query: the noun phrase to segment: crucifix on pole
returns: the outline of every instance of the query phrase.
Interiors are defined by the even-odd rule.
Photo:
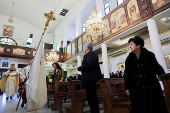
[[[46,29],[47,29],[47,26],[49,26],[49,23],[51,20],[56,20],[56,18],[53,15],[54,14],[52,10],[50,13],[44,13],[45,17],[47,18],[47,22],[45,23],[45,27],[42,35],[40,39],[40,41],[38,45],[37,50],[38,51],[41,40],[44,34]],[[19,103],[18,101],[17,108],[16,108],[16,111],[17,111],[20,102],[21,100],[21,97],[22,97],[26,84],[25,84],[27,80],[27,79],[24,80],[24,85],[22,86],[22,89],[20,93]],[[40,59],[40,66],[42,63],[41,59]],[[31,66],[28,73],[28,76],[30,72]],[[33,58],[33,61],[34,61],[34,58]],[[43,56],[41,58],[43,58]],[[35,57],[35,56],[34,57]],[[21,86],[20,87],[21,87]]]
[[[45,27],[43,33],[44,36],[45,30],[48,28],[46,27],[50,25],[49,24],[50,20],[56,20],[56,18],[52,15],[54,14],[52,10],[50,13],[44,13],[45,17],[47,18],[47,22],[45,23]]]

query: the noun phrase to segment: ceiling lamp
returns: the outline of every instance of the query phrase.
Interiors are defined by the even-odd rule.
[[[97,10],[94,8],[91,12],[92,14],[89,19],[89,23],[87,23],[86,28],[86,33],[89,35],[94,36],[98,36],[104,34],[106,32],[107,26],[105,21],[102,21],[102,18],[97,16]]]
[[[57,52],[54,51],[54,49],[51,49],[52,52],[50,52],[50,56],[47,57],[47,60],[53,62],[57,62],[59,59],[59,55],[55,53]]]
[[[12,23],[14,22],[12,17],[13,11],[13,9],[14,3],[13,3],[11,16],[8,21]]]

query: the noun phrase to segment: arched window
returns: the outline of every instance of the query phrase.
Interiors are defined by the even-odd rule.
[[[109,2],[106,2],[104,6],[105,15],[107,15],[110,11],[110,7]]]
[[[86,28],[85,24],[86,25],[84,21],[82,29],[84,33],[85,31],[85,26]]]
[[[117,0],[117,5],[119,5],[123,2],[125,1],[123,0]]]

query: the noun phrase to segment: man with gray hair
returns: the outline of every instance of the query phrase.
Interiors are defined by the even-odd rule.
[[[85,55],[84,56],[82,63],[82,66],[78,67],[77,70],[82,72],[82,75],[81,80],[84,85],[86,92],[88,102],[90,106],[90,109],[91,113],[99,113],[99,108],[97,96],[96,91],[96,83],[100,80],[98,79],[102,79],[102,76],[99,64],[99,59],[96,53],[92,51],[93,49],[93,45],[91,43],[87,43],[83,50]]]

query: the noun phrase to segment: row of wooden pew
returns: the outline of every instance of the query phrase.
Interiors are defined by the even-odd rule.
[[[130,98],[126,95],[124,85],[124,79],[122,78],[106,78],[101,80],[96,84],[97,90],[97,95],[99,102],[99,103],[103,103],[104,111],[104,113],[130,113]],[[66,82],[55,82],[54,85],[54,90],[51,90],[51,83],[47,83],[48,87],[47,94],[48,92],[48,98],[49,100],[49,96],[54,93],[54,103],[50,105],[52,110],[56,109],[60,112],[58,113],[62,113],[62,103],[65,98],[70,98],[71,100],[71,106],[68,108],[64,108],[66,109],[66,113],[83,113],[83,107],[87,106],[87,104],[85,104],[86,98],[86,93],[84,88],[83,90],[83,86],[81,82],[82,81],[72,81]],[[160,78],[164,80],[162,80],[163,84],[167,84],[165,85],[167,86],[164,85],[165,97],[167,104],[168,110],[170,110],[170,100],[168,101],[170,93],[170,74],[166,74],[168,75],[160,76]],[[47,105],[49,106],[49,101],[48,99]],[[67,91],[65,90],[64,92],[64,89],[67,89]],[[169,89],[168,90],[168,91],[165,90]],[[166,95],[169,94],[168,96]]]

